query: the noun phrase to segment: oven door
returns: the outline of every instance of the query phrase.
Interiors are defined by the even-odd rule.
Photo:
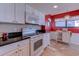
[[[42,53],[44,48],[43,47],[43,38],[39,36],[36,37],[31,39],[31,56],[38,56],[42,54],[40,53]]]

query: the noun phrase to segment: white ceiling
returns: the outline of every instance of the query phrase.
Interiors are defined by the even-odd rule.
[[[52,15],[61,13],[70,11],[79,9],[79,3],[26,3],[26,5],[28,5],[40,11],[45,14],[52,14]],[[58,8],[53,8],[54,5],[58,5]]]

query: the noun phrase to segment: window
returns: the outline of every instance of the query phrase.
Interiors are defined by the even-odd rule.
[[[75,20],[67,20],[67,27],[75,27]]]
[[[77,16],[72,17],[68,20],[67,21],[67,27],[79,27],[79,15]]]
[[[55,26],[58,27],[66,27],[66,23],[65,20],[61,20],[59,21],[55,21]]]
[[[79,20],[75,20],[75,27],[79,27]]]
[[[70,18],[66,20],[62,19],[64,18],[56,19],[55,20],[55,26],[58,27],[66,27],[64,28],[71,27],[79,27],[79,16],[75,16]]]
[[[67,20],[67,27],[79,27],[79,20]]]

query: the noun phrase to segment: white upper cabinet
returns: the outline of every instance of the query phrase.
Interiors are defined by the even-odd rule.
[[[24,24],[25,22],[25,4],[23,3],[16,3],[15,6],[15,21],[13,22],[20,23]]]
[[[27,5],[26,6],[26,23],[29,23],[36,24],[36,18],[34,9]]]
[[[45,25],[45,18],[43,17],[45,17],[43,13],[37,10],[35,10],[35,15],[37,19],[37,20],[36,24],[37,23],[40,25]]]
[[[19,23],[24,24],[25,22],[25,4],[23,3],[15,3],[17,4],[9,3],[0,3],[0,22],[14,23]]]
[[[0,22],[12,22],[14,19],[14,4],[10,3],[0,3]]]
[[[31,10],[32,8],[26,4],[26,15],[29,15],[33,12]]]
[[[45,15],[40,12],[39,15],[39,25],[45,25]]]
[[[41,12],[35,9],[34,10],[34,14],[36,18],[36,23],[40,25],[45,25],[45,23],[44,14]]]
[[[29,23],[41,25],[45,25],[45,20],[44,22],[45,18],[44,20],[44,15],[39,11],[31,7],[24,3],[14,3],[16,4],[12,3],[0,3],[0,22],[14,23],[15,23],[19,24],[17,23],[24,24],[26,23],[24,22]]]
[[[44,22],[45,18],[44,20],[44,15],[39,11],[27,5],[26,6],[26,23],[30,23],[34,24],[45,25],[45,20]]]

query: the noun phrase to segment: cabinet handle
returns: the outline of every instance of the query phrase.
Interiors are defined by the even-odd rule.
[[[17,51],[14,53],[19,53]]]
[[[24,19],[26,23],[26,10],[24,13]]]
[[[21,49],[18,51],[23,51]]]

